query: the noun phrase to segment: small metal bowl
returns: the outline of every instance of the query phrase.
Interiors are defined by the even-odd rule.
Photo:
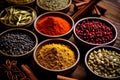
[[[68,15],[64,13],[60,12],[48,12],[44,13],[38,16],[34,23],[34,28],[37,33],[38,33],[38,35],[44,39],[53,38],[62,38],[69,39],[71,36],[73,32],[74,20]],[[43,18],[47,16],[50,16],[63,18],[65,20],[70,24],[71,28],[69,31],[63,34],[59,35],[53,35],[55,36],[47,34],[46,34],[39,31],[36,24],[37,24],[38,20],[42,19]],[[64,23],[63,22],[63,24],[64,24]]]
[[[85,66],[89,79],[93,79],[94,77],[94,80],[119,80],[120,78],[120,73],[119,69],[120,71],[120,66],[116,67],[115,65],[113,66],[117,68],[113,68],[112,66],[114,64],[114,63],[119,62],[120,62],[120,61],[118,61],[114,61],[117,60],[118,58],[113,57],[113,53],[112,50],[113,51],[117,53],[118,54],[119,54],[119,56],[117,55],[116,56],[117,57],[119,57],[119,59],[120,60],[120,53],[120,49],[116,47],[107,45],[103,45],[101,46],[97,46],[92,48],[88,51],[87,52],[85,56],[84,62],[85,60]],[[108,76],[107,72],[109,72],[115,70],[115,71],[119,68],[118,72],[119,72],[118,76],[113,76],[115,77],[111,76],[113,77],[108,77],[111,75]],[[95,68],[102,69],[98,67],[100,67],[100,66],[104,67],[103,71],[102,70],[99,70],[103,73],[101,74],[97,74],[98,72],[93,71],[91,67],[90,66],[90,65],[94,67],[92,68],[95,69]],[[103,48],[104,50],[111,51],[112,52],[111,54],[106,52],[106,53],[102,54],[104,53],[100,53],[100,48],[102,52]],[[90,60],[90,57],[92,62],[93,61],[92,65],[91,63],[90,62],[88,66],[88,60]],[[92,53],[96,54],[96,56],[92,56],[92,59],[90,56]],[[112,68],[109,70],[108,66]],[[106,58],[108,61],[109,62],[106,62]],[[94,66],[93,65],[94,63],[96,66],[97,67]],[[106,57],[102,55],[105,55],[106,54]],[[112,62],[113,64],[112,65],[111,64]],[[106,63],[107,66],[105,66]],[[113,75],[113,73],[110,74]],[[95,58],[98,57],[100,58]],[[106,72],[105,72],[104,71],[106,70]],[[105,74],[105,73],[106,73],[106,77]],[[111,60],[110,58],[111,56]],[[101,61],[100,59],[101,57]]]
[[[36,19],[37,15],[36,11],[32,8],[27,6],[20,6],[20,5],[15,5],[15,6],[12,6],[5,8],[4,10],[1,11],[1,13],[0,13],[0,22],[3,25],[0,27],[4,29],[9,29],[9,28],[29,28],[33,24],[35,19]],[[20,14],[20,11],[18,13],[15,13],[15,10],[13,10],[13,7],[15,9],[21,10],[22,13],[23,13],[22,10],[28,11],[32,17],[32,19],[30,21],[26,21],[24,24],[17,25],[17,22],[15,21],[15,19],[12,20],[12,19],[11,20],[12,23],[14,22],[14,24],[11,24],[10,21],[8,22],[8,20],[7,21],[6,20],[4,21],[4,17],[5,17],[5,15],[8,13],[9,15],[12,14],[12,12],[14,12],[14,14],[16,14],[18,19],[19,18],[20,19],[20,16],[18,15],[17,14]],[[8,16],[9,18],[8,19],[10,19],[10,16]],[[14,18],[15,18],[15,15],[14,15]],[[24,14],[26,14],[25,12]],[[11,18],[13,18],[13,16]],[[6,21],[6,22],[5,22]]]
[[[48,73],[59,74],[66,75],[72,73],[76,68],[80,58],[80,53],[77,47],[71,42],[65,39],[57,38],[53,38],[55,39],[48,39],[43,41],[39,43],[37,47],[35,49],[33,55],[34,60],[39,69],[44,72],[50,74]],[[48,44],[52,44],[53,43],[58,44],[62,44],[68,46],[75,54],[75,59],[76,59],[75,63],[71,66],[67,68],[59,70],[55,69],[56,70],[52,69],[49,69],[40,64],[37,59],[36,55],[37,55],[39,50],[44,46]]]
[[[26,29],[20,28],[15,28],[13,29],[9,29],[5,31],[3,31],[0,35],[1,40],[0,41],[0,53],[4,56],[10,58],[19,59],[23,58],[27,58],[29,56],[33,53],[33,51],[37,45],[38,44],[38,40],[36,34],[31,31]]]
[[[67,5],[61,8],[58,8],[58,6],[63,5],[64,3],[61,2],[62,3],[56,6],[56,8],[58,8],[58,9],[53,9],[52,7],[50,7],[50,4],[53,4],[53,8],[55,5],[54,2],[51,3],[47,2],[46,4],[48,5],[45,6],[44,0],[36,0],[36,3],[39,9],[46,12],[55,12],[56,11],[57,12],[57,11],[62,11],[62,12],[65,12],[68,11],[69,7],[70,7],[70,5],[72,4],[72,0],[68,0],[69,1],[68,4],[66,4]],[[43,6],[40,4],[40,2],[43,2]],[[60,1],[58,1],[60,3]],[[45,7],[47,7],[45,8]],[[52,1],[52,0],[51,1]],[[64,0],[65,1],[65,0]],[[50,9],[49,9],[50,8]]]
[[[88,49],[96,46],[105,45],[114,45],[115,42],[117,38],[118,33],[116,27],[109,21],[101,18],[95,17],[85,17],[87,18],[83,18],[77,21],[74,26],[73,30],[74,36],[76,43],[80,45],[81,46],[88,48]],[[93,22],[97,21],[98,23],[102,23],[108,27],[109,29],[110,27],[113,36],[112,40],[104,42],[102,42],[103,40],[101,42],[102,43],[96,43],[94,39],[93,42],[90,42],[86,41],[92,38],[88,37],[87,36],[87,40],[85,40],[80,37],[79,36],[76,31],[76,29],[79,27],[76,27],[80,24],[85,24],[86,22],[90,21],[89,22],[95,21]],[[95,32],[99,32],[94,30],[93,29],[94,34],[91,35],[96,37],[93,37],[97,39],[98,37],[97,38],[97,33]],[[85,30],[81,30],[81,31],[85,31],[86,29],[86,31],[89,29],[83,28]],[[102,30],[98,31],[101,32],[103,34],[103,31],[107,30],[105,29],[106,30]],[[88,32],[84,32],[89,35],[91,33]],[[103,36],[104,35],[100,36],[100,39],[103,39],[101,38],[105,36]],[[98,30],[98,29],[99,28],[95,29]],[[82,33],[80,35],[84,33],[82,32]],[[89,27],[91,27],[90,25]],[[97,41],[99,42],[101,41]],[[85,28],[85,25],[84,26]]]

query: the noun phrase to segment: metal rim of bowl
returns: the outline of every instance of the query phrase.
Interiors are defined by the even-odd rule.
[[[41,0],[36,0],[36,3],[39,7],[40,8],[46,11],[53,11],[51,12],[57,11],[61,11],[68,8],[72,3],[72,0],[69,0],[68,6],[67,4],[66,7],[60,9],[54,10],[50,10],[46,9],[39,5],[39,1]]]
[[[75,37],[86,44],[94,46],[105,45],[107,45],[115,41],[117,38],[118,33],[116,27],[109,21],[101,18],[95,17],[86,17],[84,18],[83,18],[77,21],[74,26],[73,31]],[[113,40],[110,41],[106,43],[101,44],[97,44],[93,43],[92,44],[82,39],[77,35],[75,30],[78,23],[84,20],[89,20],[90,19],[94,19],[92,20],[96,19],[94,20],[100,20],[106,22],[112,26],[115,31],[115,35],[113,39]]]
[[[37,12],[32,8],[28,6],[25,6],[16,5],[7,7],[8,8],[14,7],[14,8],[18,7],[16,8],[25,8],[29,9],[34,12],[35,15],[34,15],[32,20],[31,21],[26,23],[27,24],[16,26],[18,25],[14,25],[3,23],[5,22],[0,21],[1,23],[7,26],[10,26],[12,28],[21,28],[22,26],[26,26],[32,24],[32,22],[34,22],[37,17]],[[0,17],[2,17],[2,15],[4,12],[6,8],[0,12]]]
[[[73,31],[74,21],[75,20],[71,19],[73,18],[68,15],[64,13],[60,12],[48,12],[44,13],[38,16],[34,22],[34,27],[37,32],[43,36],[48,37],[54,38],[59,37],[65,36],[66,35]],[[42,16],[49,15],[50,14],[58,14],[66,16],[68,19],[69,17],[69,21],[70,19],[72,23],[71,22],[72,26],[71,24],[71,28],[67,33],[60,35],[53,36],[51,35],[45,34],[41,32],[36,28],[36,24],[37,22]],[[59,17],[59,16],[58,15],[58,17]],[[64,19],[64,18],[63,17],[63,19]],[[67,20],[66,19],[66,21],[67,21]]]
[[[120,76],[114,77],[105,77],[95,74],[95,72],[91,70],[88,64],[87,65],[88,60],[87,62],[88,56],[91,54],[89,53],[97,49],[104,48],[110,48],[116,50],[118,51],[116,52],[120,51],[120,49],[116,47],[108,45],[99,45],[101,46],[96,46],[87,51],[86,56],[85,54],[84,62],[87,68],[90,72],[93,72],[91,73],[101,78],[106,79],[116,79],[120,78]]]
[[[49,39],[45,40],[38,44],[34,51],[33,56],[34,59],[37,65],[42,68],[48,71],[55,72],[59,72],[66,71],[76,66],[78,63],[80,59],[80,53],[76,45],[73,43],[65,39],[59,38],[55,38],[53,39]],[[39,64],[39,62],[37,60],[36,56],[36,52],[40,45],[46,42],[50,41],[54,40],[52,41],[57,40],[69,43],[71,45],[75,48],[77,53],[76,52],[77,56],[75,63],[71,66],[67,68],[60,70],[55,70],[49,69]],[[54,42],[53,41],[53,43],[54,43]]]
[[[8,57],[14,57],[12,58],[21,57],[27,55],[33,51],[34,51],[35,48],[38,44],[38,39],[36,35],[34,35],[36,34],[31,31],[27,29],[21,28],[15,28],[13,29],[9,29],[5,31],[4,30],[1,34],[0,32],[0,36],[10,31],[14,31],[19,30],[24,31],[33,35],[35,39],[35,44],[33,48],[29,51],[24,54],[16,55],[7,55],[9,54],[2,52],[0,49],[0,53]]]

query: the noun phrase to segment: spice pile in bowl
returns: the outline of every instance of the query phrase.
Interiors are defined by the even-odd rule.
[[[72,0],[37,0],[37,4],[40,9],[47,11],[64,11],[68,9],[72,2]]]
[[[6,0],[7,3],[17,5],[30,5],[34,3],[36,1],[34,0]]]
[[[69,67],[74,64],[76,60],[75,57],[74,53],[70,48],[69,50],[68,46],[62,44],[58,44],[52,43],[53,44],[48,44],[43,46],[39,51],[39,54],[38,52],[36,56],[38,61],[42,66],[43,66],[49,69],[58,70],[64,69],[68,67]]]
[[[108,79],[112,80],[116,80],[120,79],[120,52],[119,54],[120,50],[120,49],[117,48],[112,46],[97,46],[93,48],[88,51],[85,57],[85,64],[88,70],[96,76],[102,80],[104,79],[107,80],[105,79],[109,80]]]
[[[77,40],[82,44],[92,46],[100,45],[104,44],[102,45],[106,44],[113,45],[116,40],[117,36],[117,30],[115,26],[113,24],[106,20],[100,18],[94,17],[89,17],[81,19],[75,24],[74,31],[74,36],[76,40],[77,38],[76,42]]]
[[[75,68],[76,68],[78,61],[79,63],[80,54],[76,46],[72,43],[71,42],[64,39],[57,38],[59,39],[48,39],[43,41],[39,44],[38,45],[34,51],[34,54],[33,54],[35,62],[37,63],[37,65],[45,71],[48,72],[54,72],[60,74],[64,73],[63,74],[63,76],[65,72],[67,74],[71,71]]]
[[[48,13],[44,13],[39,16],[38,17],[35,21],[34,23],[34,27],[35,29],[42,37],[51,38],[61,37],[68,38],[71,36],[74,23],[73,19],[69,16],[61,12],[46,12]]]
[[[12,57],[13,58],[27,56],[31,55],[35,47],[35,45],[36,47],[38,43],[36,35],[31,31],[30,31],[26,29],[19,28],[15,28],[13,29],[9,29],[1,33],[0,36],[1,40],[0,38],[0,54],[1,52],[4,56],[8,57]]]
[[[27,6],[11,6],[6,8],[2,11],[1,12],[0,17],[0,21],[4,26],[5,24],[6,28],[14,28],[16,27],[19,28],[17,27],[21,28],[25,28],[31,26],[34,20],[36,19],[37,15],[35,10]]]

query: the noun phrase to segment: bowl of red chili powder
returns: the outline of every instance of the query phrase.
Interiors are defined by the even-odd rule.
[[[75,40],[79,45],[90,48],[94,46],[103,45],[114,45],[115,41],[116,41],[118,32],[117,31],[116,27],[109,21],[101,18],[95,17],[87,17],[82,19],[81,19],[77,21],[74,27],[73,31]]]
[[[60,12],[47,12],[45,13],[44,13],[38,16],[34,23],[34,28],[37,33],[43,38],[45,39],[48,38],[63,38],[67,39],[71,37],[69,36],[71,36],[74,24],[74,20],[68,15],[64,13]]]

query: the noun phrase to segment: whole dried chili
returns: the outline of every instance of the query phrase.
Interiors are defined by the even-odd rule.
[[[59,35],[65,34],[67,32],[71,29],[71,26],[69,22],[68,22],[64,19],[59,17],[51,16],[45,16],[45,17],[40,19],[39,21],[38,19],[36,26],[37,24],[37,29],[41,32],[45,34],[54,36]]]
[[[90,43],[100,44],[105,43],[111,41],[114,37],[113,28],[109,26],[108,26],[102,22],[100,21],[91,20],[89,21],[90,20],[85,20],[83,21],[78,23],[75,30],[77,35],[82,39]]]

